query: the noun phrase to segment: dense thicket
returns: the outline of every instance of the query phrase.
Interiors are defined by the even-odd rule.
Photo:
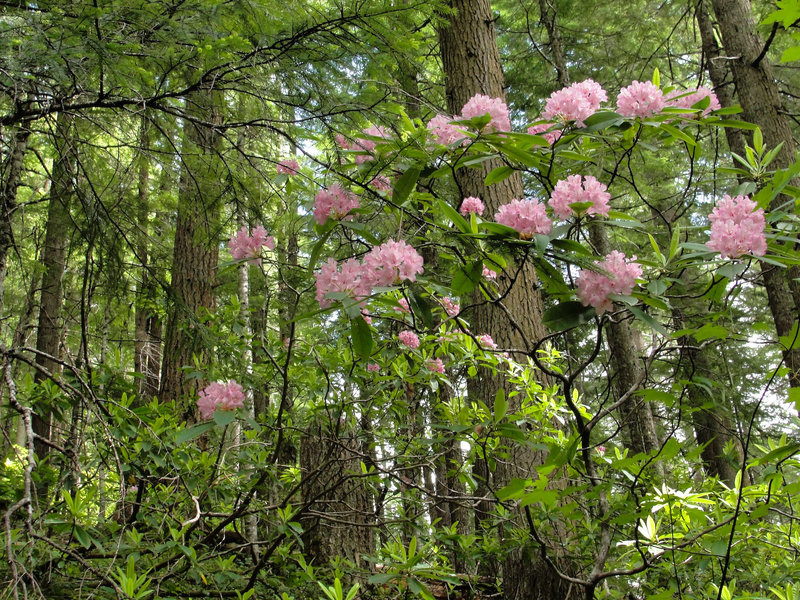
[[[121,0],[0,3],[0,325],[3,459],[0,484],[4,555],[1,598],[459,598],[798,598],[798,368],[800,308],[796,64],[800,3],[733,0],[594,2],[499,0],[320,2]]]

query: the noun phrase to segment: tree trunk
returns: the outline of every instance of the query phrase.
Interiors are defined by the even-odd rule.
[[[200,387],[198,381],[187,378],[182,368],[191,365],[195,356],[203,363],[209,351],[203,340],[203,311],[213,309],[215,305],[214,285],[218,256],[217,236],[221,198],[225,179],[220,158],[221,136],[215,128],[186,119],[184,123],[184,137],[181,157],[182,167],[179,188],[178,211],[173,254],[171,292],[172,304],[167,322],[161,377],[160,401],[184,399]],[[221,124],[221,95],[211,89],[201,89],[186,99],[186,115],[216,124]],[[186,419],[193,420],[194,409],[186,407],[185,414]]]
[[[771,65],[766,57],[760,56],[765,45],[756,32],[748,0],[712,0],[712,4],[736,86],[736,92],[743,111],[744,119],[759,126],[767,143],[773,147],[783,144],[773,163],[775,168],[784,168],[793,164],[795,159],[795,147],[790,124],[783,108]],[[800,284],[796,281],[800,273],[797,267],[789,268],[788,273],[762,262],[762,275],[778,336],[786,336],[790,334],[800,311]],[[783,352],[784,361],[789,370],[789,382],[792,387],[800,387],[800,347]],[[784,195],[778,195],[768,208],[773,211],[790,199]]]
[[[138,382],[138,394],[144,399],[149,399],[158,394],[159,381],[161,332],[162,324],[157,312],[153,310],[157,289],[150,271],[148,242],[150,227],[149,174],[150,125],[146,115],[142,116],[138,162],[138,212],[137,247],[136,254],[141,266],[141,280],[137,287],[137,296],[135,312],[134,368],[141,376]]]
[[[65,269],[69,235],[71,229],[70,206],[74,192],[74,180],[76,171],[75,154],[72,138],[72,118],[62,113],[58,117],[53,141],[56,151],[51,174],[51,182],[42,265],[43,270],[36,344],[36,364],[54,377],[61,372],[60,364],[54,360],[60,358],[61,324],[61,315],[63,300],[62,282]],[[52,435],[52,415],[48,407],[37,408],[33,416],[33,430],[36,436],[34,443],[36,454],[40,459],[46,456],[51,448],[40,440],[50,440]],[[40,382],[48,378],[44,371],[36,370],[35,381]]]
[[[439,37],[449,111],[458,115],[466,102],[476,94],[505,98],[504,84],[489,0],[451,0],[451,6],[456,12],[449,17],[449,26],[439,29]],[[475,294],[472,301],[477,304],[471,314],[471,329],[477,336],[488,332],[500,348],[513,348],[533,352],[534,346],[544,335],[542,320],[542,301],[533,264],[522,257],[518,275],[513,282],[507,276],[498,276],[498,282],[502,293],[511,288],[502,302],[508,313],[492,303],[486,302],[481,294]],[[527,600],[561,598],[566,596],[568,586],[541,560],[539,550],[532,545],[512,550],[503,563],[503,594],[507,600]],[[462,197],[474,196],[483,199],[490,217],[496,212],[500,205],[524,196],[521,177],[517,174],[488,188],[482,183],[489,171],[499,165],[494,161],[487,161],[479,170],[465,169],[458,171],[456,179]],[[478,457],[474,474],[482,484],[476,491],[476,495],[488,496],[487,480],[492,479],[492,489],[499,489],[514,477],[529,477],[544,457],[540,453],[518,446],[511,449],[508,460],[498,462],[494,473],[490,474],[485,462]],[[498,389],[504,389],[508,398],[508,384],[503,377],[482,368],[476,377],[468,379],[468,393],[471,398],[484,402],[491,407]],[[483,502],[476,509],[476,522],[485,519],[488,508]],[[528,529],[518,513],[515,526]],[[555,550],[548,548],[547,552],[556,562],[560,562]],[[508,410],[517,409],[513,398]]]

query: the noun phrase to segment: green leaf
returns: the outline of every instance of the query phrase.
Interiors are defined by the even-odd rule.
[[[213,422],[209,421],[207,422],[201,423],[192,427],[183,429],[178,432],[175,437],[175,441],[176,445],[180,445],[186,442],[196,438],[208,431],[214,428],[216,424]]]
[[[656,67],[653,72],[652,78],[652,82],[656,87],[660,87],[660,73],[658,68]]]
[[[681,130],[667,123],[662,123],[660,128],[668,133],[673,137],[679,139],[683,141],[687,144],[693,147],[696,145],[696,141],[690,136]]]
[[[497,496],[498,500],[503,501],[520,497],[529,483],[529,479],[516,478],[512,478],[511,482],[507,485],[499,490],[498,489]]]
[[[321,237],[316,243],[313,248],[310,256],[308,270],[313,272],[318,261],[321,253],[324,250],[325,243],[333,230],[328,230],[330,231],[325,232]]]
[[[433,328],[434,324],[433,317],[430,305],[425,297],[422,296],[417,290],[412,288],[410,291],[411,306],[415,315],[421,318],[424,324],[428,328]]]
[[[779,337],[779,340],[784,350],[792,350],[800,348],[800,333],[799,329],[800,325],[800,321],[795,321],[793,325],[792,329],[788,335]]]
[[[357,355],[366,360],[370,357],[374,343],[370,327],[360,315],[351,320],[351,337],[353,345]]]
[[[464,233],[470,233],[470,225],[453,207],[443,201],[439,200],[437,204],[439,211],[443,213],[454,225],[459,230]]]
[[[496,393],[494,405],[494,418],[495,422],[499,422],[507,414],[508,404],[505,393],[503,388],[499,388]]]
[[[79,525],[75,525],[74,534],[76,539],[86,549],[90,548],[91,544],[91,538],[87,531]]]
[[[790,402],[794,403],[796,410],[800,413],[800,387],[790,387],[788,393]]]
[[[669,336],[670,335],[666,328],[651,316],[634,306],[628,306],[628,308],[635,317],[659,333],[665,336]]]
[[[492,170],[486,177],[484,183],[487,187],[493,184],[504,180],[512,175],[516,171],[512,167],[506,165],[499,167]]]
[[[800,451],[800,442],[795,442],[781,446],[769,452],[763,456],[751,462],[749,467],[757,466],[768,463],[779,463]]]
[[[567,301],[550,308],[543,315],[543,321],[546,326],[554,331],[560,331],[572,328],[588,322],[594,317],[596,313],[593,307],[585,307],[578,301]]]
[[[786,49],[783,53],[780,60],[781,63],[800,60],[800,46],[794,46]]]
[[[480,282],[482,276],[483,264],[483,260],[478,260],[465,267],[459,268],[454,277],[451,285],[452,293],[457,296],[465,295],[473,290]]]
[[[233,422],[236,418],[236,412],[231,410],[216,410],[213,415],[213,419],[217,426],[223,427]]]
[[[709,323],[706,323],[693,334],[693,335],[698,342],[702,342],[708,339],[724,339],[728,337],[729,333],[726,328],[718,325],[713,325]]]
[[[421,168],[417,167],[411,167],[405,171],[394,186],[394,189],[392,199],[397,205],[403,205],[413,191],[421,173]]]

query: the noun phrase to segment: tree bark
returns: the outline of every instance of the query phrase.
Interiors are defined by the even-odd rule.
[[[51,173],[51,182],[42,265],[43,270],[36,344],[36,365],[45,370],[36,370],[34,380],[38,383],[48,378],[45,372],[56,377],[61,371],[60,364],[54,360],[59,358],[62,326],[61,319],[63,300],[62,282],[65,269],[69,235],[71,228],[70,206],[74,193],[74,180],[76,172],[76,156],[72,135],[72,117],[62,113],[58,117],[53,141],[56,151]],[[52,435],[52,415],[47,407],[36,407],[33,417],[34,445],[36,454],[40,459],[48,455],[50,447],[41,440],[50,440]]]
[[[773,147],[783,143],[772,164],[777,168],[784,168],[793,164],[795,159],[795,145],[789,120],[786,116],[770,63],[766,56],[761,56],[765,44],[756,31],[748,0],[711,0],[736,87],[736,93],[742,108],[744,119],[759,126],[767,143]],[[767,292],[769,305],[778,336],[789,336],[800,312],[800,284],[796,281],[800,273],[797,267],[792,267],[785,272],[762,262],[762,277]],[[800,348],[783,351],[784,361],[789,370],[789,384],[793,387],[800,387]],[[768,210],[774,210],[791,199],[780,194],[771,203]]]
[[[225,179],[220,158],[221,138],[218,130],[185,119],[184,124],[184,137],[181,157],[182,167],[179,188],[177,224],[175,235],[172,268],[171,298],[172,304],[167,322],[161,377],[160,400],[165,401],[184,399],[198,389],[199,381],[188,379],[182,368],[192,364],[194,356],[203,363],[208,351],[202,339],[203,322],[202,311],[214,309],[215,303],[214,286],[218,255],[217,241],[220,204]],[[215,124],[221,123],[221,97],[219,93],[207,88],[196,92],[186,99],[187,114]],[[185,415],[190,421],[193,417],[194,409],[186,407]]]
[[[449,25],[438,30],[448,105],[451,114],[458,114],[469,99],[476,94],[505,98],[503,77],[489,0],[451,0],[450,6],[456,11],[449,18]],[[505,311],[477,293],[473,296],[474,308],[471,315],[471,328],[477,335],[488,333],[500,348],[521,349],[530,353],[544,334],[542,319],[542,301],[534,266],[522,256],[515,279],[502,275],[497,278],[502,293],[508,292],[503,301]],[[514,549],[503,563],[503,593],[506,600],[529,600],[565,597],[568,586],[541,560],[539,551],[531,545]],[[461,197],[475,196],[483,199],[489,215],[493,215],[501,205],[524,195],[521,177],[517,174],[488,188],[482,183],[489,171],[499,164],[489,160],[478,170],[462,169],[455,175]],[[479,455],[473,473],[481,483],[475,495],[488,497],[488,484],[491,479],[492,489],[499,489],[514,477],[529,477],[543,460],[541,453],[517,446],[511,449],[508,460],[498,462],[494,473],[490,474],[485,461]],[[477,376],[468,380],[469,397],[491,405],[498,389],[510,390],[505,378],[486,369],[481,369]],[[488,505],[480,502],[476,509],[476,522],[488,517]],[[515,526],[527,529],[518,513]],[[560,563],[555,549],[548,548],[548,554]],[[508,410],[517,409],[513,398]]]

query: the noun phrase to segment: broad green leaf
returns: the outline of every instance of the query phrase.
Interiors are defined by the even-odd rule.
[[[370,357],[372,350],[374,344],[370,327],[361,315],[351,320],[351,337],[354,349],[357,355],[366,360]]]
[[[175,441],[176,445],[180,445],[197,437],[214,428],[216,424],[213,422],[209,421],[180,430],[175,437]]]
[[[635,317],[659,333],[665,336],[669,336],[670,335],[667,329],[659,322],[651,316],[638,308],[634,306],[628,306],[628,308]]]
[[[480,282],[482,276],[483,264],[483,260],[477,260],[469,265],[459,268],[454,277],[451,285],[452,293],[457,296],[465,295],[473,290]]]
[[[508,407],[508,403],[506,397],[505,392],[503,388],[499,388],[496,393],[494,405],[494,418],[495,422],[499,422],[506,415]]]
[[[395,184],[392,199],[397,205],[403,205],[413,191],[421,173],[421,168],[417,167],[410,167],[403,174]]]
[[[749,467],[759,466],[760,465],[770,463],[778,463],[790,457],[800,451],[800,443],[794,442],[779,447],[769,452],[763,456],[751,462]]]
[[[493,184],[504,180],[512,175],[516,171],[512,167],[506,165],[499,167],[492,170],[486,177],[484,183],[487,187]]]
[[[463,216],[451,206],[443,201],[439,200],[437,204],[438,208],[454,225],[458,229],[463,233],[470,233],[470,226]]]
[[[590,321],[595,316],[596,312],[593,307],[584,307],[580,301],[567,301],[550,308],[543,315],[543,323],[550,329],[554,331],[560,331],[572,328]]]

